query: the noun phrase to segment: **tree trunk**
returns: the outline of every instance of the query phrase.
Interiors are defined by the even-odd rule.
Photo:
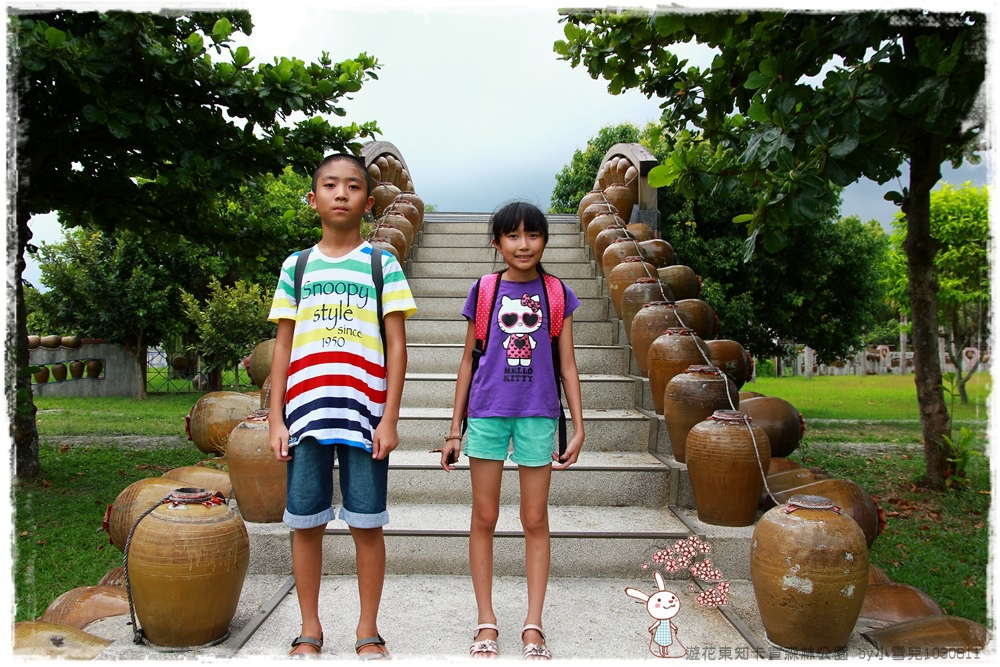
[[[24,253],[31,234],[28,222],[30,215],[19,199],[16,205],[16,244],[8,245],[8,266],[14,266],[13,274],[8,274],[7,291],[15,296],[14,321],[11,327],[9,310],[6,341],[5,386],[14,388],[13,392],[7,391],[7,408],[14,450],[15,474],[18,478],[31,479],[40,474],[39,451],[39,438],[37,429],[36,412],[31,389],[30,360],[27,339],[26,312],[22,279],[25,266]]]
[[[954,473],[954,464],[948,461],[954,455],[942,436],[951,436],[951,423],[944,397],[939,349],[937,310],[937,296],[938,286],[934,273],[934,260],[939,244],[930,234],[930,190],[939,179],[942,154],[940,138],[929,134],[915,136],[910,149],[910,193],[902,208],[907,220],[907,237],[903,245],[907,258],[909,286],[908,290],[912,314],[912,341],[914,352],[915,381],[924,446],[927,485],[936,489],[944,488],[946,479]]]
[[[146,372],[147,360],[147,348],[143,343],[143,334],[140,332],[134,346],[130,345],[123,345],[134,361],[138,379],[138,387],[136,397],[137,400],[145,400],[147,397],[146,386],[147,388],[147,376]]]

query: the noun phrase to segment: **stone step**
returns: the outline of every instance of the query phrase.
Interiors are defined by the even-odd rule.
[[[580,380],[583,405],[591,409],[631,409],[636,403],[639,384],[637,379],[619,375],[581,375]],[[453,403],[457,373],[457,368],[455,373],[407,373],[402,399],[402,405],[417,408],[451,407]]]
[[[549,506],[566,505],[662,507],[668,503],[670,469],[658,459],[646,452],[584,452],[579,462],[564,470],[553,470],[549,498]],[[450,504],[469,505],[472,501],[468,458],[461,456],[454,471],[447,472],[440,467],[440,454],[426,451],[396,450],[391,454],[388,487],[389,508],[409,504]],[[514,505],[518,504],[518,467],[508,459],[502,476],[501,503]],[[333,503],[340,507],[341,501],[337,491]]]
[[[461,313],[466,301],[466,296],[422,296],[415,296],[417,312],[411,319],[438,320],[449,320],[460,319],[464,321]],[[607,320],[609,311],[612,310],[609,298],[602,296],[597,297],[586,297],[580,298],[580,306],[573,312],[574,324],[584,321],[597,321],[602,322]]]
[[[467,321],[459,316],[458,319],[442,320],[422,319],[415,315],[406,322],[407,342],[419,344],[453,344],[464,343],[467,331]],[[618,341],[617,337],[618,331],[617,323],[609,321],[582,321],[573,323],[573,337],[575,345],[615,345]]]
[[[413,293],[418,297],[467,297],[476,278],[454,278],[450,277],[430,278],[424,278],[408,278],[408,282]],[[563,280],[579,299],[604,296],[603,279],[588,277],[582,278],[567,278]]]
[[[464,348],[463,344],[430,344],[408,343],[407,347],[408,353],[407,371],[413,373],[431,373],[457,371]],[[575,355],[579,372],[587,374],[621,374],[625,369],[626,358],[622,347],[608,346],[575,345]]]
[[[473,261],[463,255],[457,256],[452,252],[442,261],[410,261],[407,270],[407,278],[467,278],[473,281],[486,273],[498,270],[504,266],[501,262],[494,263],[491,258],[479,261]],[[554,261],[546,254],[542,264],[548,272],[564,280],[575,278],[593,278],[596,274],[596,265],[588,261]]]
[[[487,235],[485,228],[479,229],[472,233],[465,233],[446,231],[440,231],[438,226],[422,229],[419,248],[450,248],[461,249],[483,247],[492,250],[491,242],[493,237]],[[577,227],[574,233],[550,233],[545,253],[554,248],[582,248],[585,244],[584,238]]]
[[[619,410],[599,410],[585,406],[583,413],[585,433],[584,454],[588,455],[593,452],[648,452],[656,435],[656,423],[648,415],[631,409]],[[450,431],[452,412],[451,407],[427,408],[416,408],[403,404],[398,430],[401,438],[399,450],[427,453],[440,448],[444,438]],[[567,423],[568,437],[572,438],[574,430],[567,410]]]
[[[410,259],[414,262],[434,262],[447,263],[459,260],[465,262],[492,263],[495,257],[493,248],[487,248],[477,244],[470,247],[433,247],[415,246],[410,252]],[[582,247],[547,247],[544,251],[542,261],[544,266],[569,262],[578,263],[586,263],[590,260],[586,249]],[[551,272],[558,275],[554,268]]]

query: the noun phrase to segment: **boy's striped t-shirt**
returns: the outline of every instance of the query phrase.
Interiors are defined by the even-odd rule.
[[[323,444],[346,444],[371,450],[373,433],[383,415],[386,398],[385,354],[378,324],[376,295],[371,270],[371,244],[366,241],[345,256],[338,258],[326,257],[316,245],[312,248],[302,281],[300,305],[296,303],[294,279],[297,251],[283,262],[268,318],[272,322],[290,318],[295,322],[285,401],[285,423],[289,431],[289,446],[306,436],[312,436]],[[384,252],[382,258],[384,280],[382,296],[383,314],[402,311],[407,318],[416,311],[416,305],[400,264],[392,253]]]

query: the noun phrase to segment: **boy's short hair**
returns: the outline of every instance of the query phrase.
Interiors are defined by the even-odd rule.
[[[374,186],[374,181],[368,172],[367,167],[362,159],[352,154],[346,153],[335,153],[325,157],[313,172],[312,181],[312,191],[315,192],[320,174],[325,167],[334,162],[341,161],[347,161],[353,163],[358,169],[363,176],[367,190],[366,194],[370,196]]]

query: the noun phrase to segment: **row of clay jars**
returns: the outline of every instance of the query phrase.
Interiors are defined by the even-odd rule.
[[[653,239],[652,229],[648,224],[640,222],[626,222],[619,215],[608,212],[599,214],[588,223],[585,229],[585,238],[587,245],[594,254],[595,258],[599,261],[602,257],[596,253],[596,241],[598,236],[608,229],[624,229],[631,232],[638,241]]]
[[[708,418],[693,425],[686,437],[686,462],[699,520],[709,524],[735,527],[753,525],[771,456],[766,434],[740,411],[728,409],[715,410]]]
[[[632,319],[628,328],[628,337],[642,377],[648,376],[648,367],[645,362],[650,344],[667,329],[680,327],[692,329],[702,340],[713,340],[718,330],[718,321],[714,312],[708,304],[698,299],[687,299],[671,303],[667,301],[652,301],[639,307]]]
[[[622,238],[613,241],[605,248],[600,258],[602,270],[602,275],[609,277],[615,267],[628,257],[635,256],[640,257],[658,269],[675,263],[675,256],[672,246],[666,241],[662,239],[652,239],[640,241],[634,238]]]

